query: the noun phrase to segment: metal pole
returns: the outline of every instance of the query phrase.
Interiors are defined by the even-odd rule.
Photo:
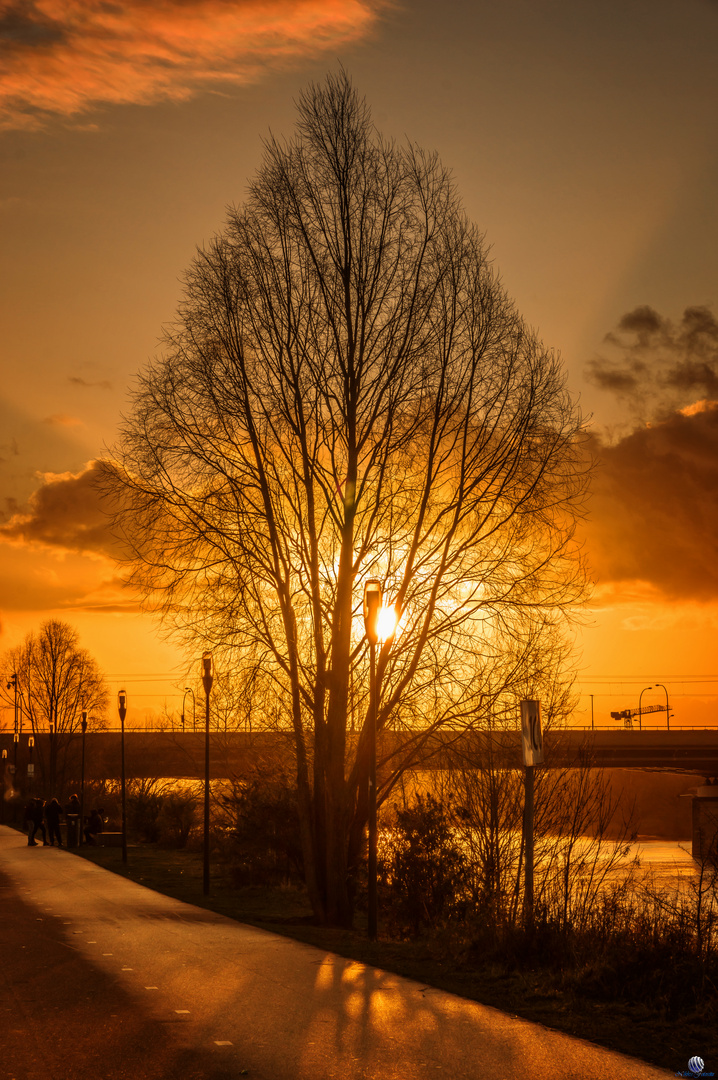
[[[126,805],[126,781],[125,758],[125,742],[124,738],[125,730],[125,720],[127,708],[127,696],[126,691],[120,690],[118,694],[118,709],[121,725],[121,794],[122,816],[122,860],[125,865],[128,861],[127,848]]]
[[[656,684],[656,688],[660,687],[664,689],[666,700],[667,727],[667,730],[670,730],[670,723],[669,702],[667,689],[664,684]]]
[[[647,691],[653,689],[653,685],[645,688],[640,692],[639,699],[639,730],[642,730],[642,697],[643,693]]]
[[[7,764],[7,749],[2,749],[2,780],[3,790],[1,795],[0,793],[0,823],[4,823],[5,809],[4,811],[5,803],[5,788]]]
[[[211,653],[205,652],[202,658],[202,677],[205,694],[205,763],[204,796],[203,851],[203,893],[206,897],[210,891],[209,835],[210,815],[210,752],[209,728],[210,720],[210,695],[213,679],[213,663]]]
[[[594,695],[592,694],[588,696],[590,696],[591,702],[591,730],[594,730]]]
[[[125,736],[124,718],[121,722],[121,790],[122,812],[122,861],[126,864],[128,860],[127,845],[126,806],[126,779],[125,756]]]
[[[82,845],[84,838],[84,802],[85,780],[85,742],[87,726],[87,711],[83,710],[82,714],[81,727],[82,736],[81,739],[81,786],[80,809],[80,826],[78,844]]]
[[[525,847],[525,880],[524,913],[526,926],[532,929],[534,921],[534,781],[534,765],[526,765],[525,770],[525,794],[524,817]]]
[[[204,812],[203,835],[203,895],[209,895],[210,887],[209,864],[209,834],[210,800],[209,737],[209,693],[205,695],[205,759],[204,782]]]
[[[29,757],[28,766],[28,796],[30,797],[32,794],[34,775],[34,768],[32,760],[32,753],[34,745],[34,737],[29,735],[28,742]]]
[[[377,838],[376,750],[377,708],[376,646],[373,640],[370,644],[370,699],[369,752],[370,756],[368,782],[368,827],[369,831],[368,866],[368,932],[370,940],[377,940],[378,907],[377,902]]]

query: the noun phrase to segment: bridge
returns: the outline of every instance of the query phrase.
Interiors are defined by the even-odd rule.
[[[643,729],[596,730],[573,728],[544,733],[545,765],[549,768],[588,765],[599,768],[656,769],[692,773],[706,777],[718,777],[718,729]],[[434,770],[462,762],[476,769],[490,762],[500,768],[519,768],[522,764],[520,731],[479,731],[469,732],[441,731],[417,745],[416,736],[390,731],[379,734],[379,759],[393,766],[403,762],[411,767]],[[125,731],[126,777],[131,778],[154,778],[201,779],[204,774],[204,732],[161,731]],[[216,779],[247,775],[263,765],[293,773],[292,736],[287,732],[212,732],[210,736],[210,775]],[[87,732],[85,751],[85,777],[89,780],[116,780],[120,774],[121,747],[119,731]],[[64,789],[64,782],[78,783],[81,770],[81,735],[56,736],[57,788]],[[39,786],[50,756],[50,735],[42,732],[36,736],[32,759]],[[23,788],[30,758],[26,733],[22,734],[17,753],[17,772]],[[6,767],[14,763],[13,733],[0,731],[0,752],[7,751]]]

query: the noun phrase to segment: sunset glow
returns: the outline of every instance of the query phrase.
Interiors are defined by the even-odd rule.
[[[196,677],[202,648],[188,656],[125,584],[127,568],[97,479],[127,410],[127,389],[157,351],[162,328],[174,318],[192,255],[222,229],[227,205],[242,206],[266,139],[289,136],[300,90],[342,64],[367,100],[376,126],[389,138],[436,150],[452,174],[467,213],[486,234],[494,267],[527,323],[564,360],[571,392],[585,410],[586,460],[597,463],[578,532],[593,588],[583,622],[575,627],[576,724],[611,725],[610,711],[634,707],[644,686],[667,685],[676,725],[718,724],[718,497],[718,235],[714,209],[715,170],[705,135],[714,125],[718,8],[702,0],[681,9],[665,0],[653,5],[650,50],[641,18],[581,0],[567,13],[513,0],[506,5],[393,4],[379,0],[162,0],[109,4],[96,0],[1,1],[0,22],[4,64],[0,80],[0,136],[5,148],[0,207],[3,224],[3,384],[0,393],[0,647],[13,647],[49,616],[68,620],[116,688],[128,685],[132,716],[179,715],[184,686]]]

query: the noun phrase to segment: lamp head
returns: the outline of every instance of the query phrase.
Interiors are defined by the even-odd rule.
[[[214,675],[214,669],[212,653],[206,650],[202,656],[201,664],[202,668],[202,681],[206,696],[210,693],[212,687]]]
[[[31,751],[34,746],[34,738],[31,734],[28,739],[28,746]]]
[[[378,626],[382,597],[382,589],[381,582],[377,579],[370,579],[365,582],[363,600],[363,609],[366,637],[371,645],[376,645],[379,639]]]
[[[118,711],[121,722],[124,722],[127,710],[127,692],[123,689],[118,692]]]

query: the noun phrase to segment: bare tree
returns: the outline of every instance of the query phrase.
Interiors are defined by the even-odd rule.
[[[83,710],[87,710],[89,730],[105,728],[105,714],[108,703],[108,691],[96,661],[79,644],[79,633],[68,623],[52,619],[44,623],[36,633],[30,633],[21,645],[8,651],[3,658],[3,669],[16,676],[18,701],[22,721],[35,740],[35,757],[43,783],[53,795],[62,787],[62,768],[58,769],[58,762],[63,763],[65,753],[73,735],[80,730]],[[6,679],[0,692],[6,703],[14,702],[14,688],[6,686]]]
[[[225,666],[258,674],[277,719],[293,732],[307,889],[318,917],[343,924],[351,919],[350,873],[360,854],[367,811],[366,658],[361,607],[362,580],[378,576],[400,617],[399,635],[377,657],[383,688],[379,725],[410,728],[418,746],[438,726],[475,724],[487,675],[507,649],[525,666],[540,640],[552,638],[584,586],[572,539],[575,515],[584,480],[580,463],[580,419],[567,393],[561,365],[521,320],[488,260],[482,236],[463,214],[451,177],[433,154],[384,140],[371,125],[368,108],[342,72],[300,96],[296,136],[289,142],[270,139],[244,208],[231,210],[224,231],[196,255],[176,321],[165,333],[164,352],[140,377],[114,461],[107,464],[107,482],[122,507],[117,520],[134,557],[134,581],[188,639],[226,652]]]

